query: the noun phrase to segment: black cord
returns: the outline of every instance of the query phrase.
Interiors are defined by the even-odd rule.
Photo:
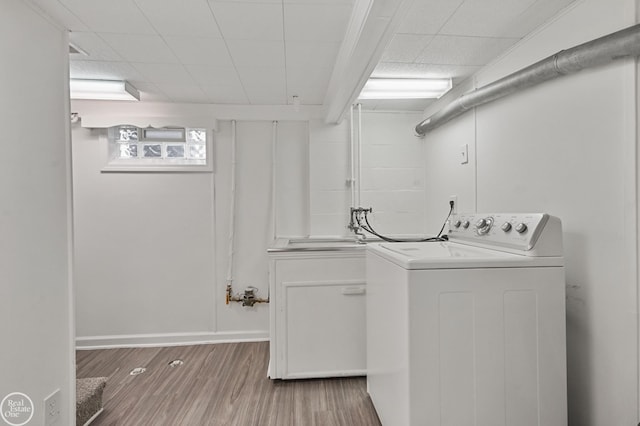
[[[437,238],[440,238],[445,227],[447,222],[449,219],[453,211],[454,207],[454,201],[449,201],[450,209],[446,218],[439,233],[438,232]]]
[[[371,212],[371,209],[365,210],[361,210],[360,213],[364,213],[364,219],[366,223],[366,226],[362,224],[360,216],[357,210],[352,209],[352,214],[355,218],[360,228],[381,239],[388,242],[430,242],[447,241],[448,239],[447,235],[442,235],[447,222],[453,211],[454,207],[454,201],[449,201],[450,209],[441,229],[437,236],[424,239],[395,239],[381,235],[374,230],[368,220],[368,212]]]

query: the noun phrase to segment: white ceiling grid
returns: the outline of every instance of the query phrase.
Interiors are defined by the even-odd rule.
[[[324,101],[337,56],[350,20],[355,0],[30,0],[71,31],[70,42],[90,55],[70,54],[70,70],[72,78],[103,79],[126,79],[142,92],[142,100],[198,103],[276,105],[291,104],[293,96],[298,96],[303,105],[321,105]],[[575,0],[407,0],[412,3],[373,73],[373,77],[452,77],[455,84],[470,76]],[[402,101],[386,102],[366,101],[365,108],[423,109],[430,101]]]
[[[469,77],[481,68],[499,56],[544,22],[575,0],[415,0],[372,74],[375,77],[394,77],[453,78],[454,85]],[[389,104],[385,102],[368,101],[364,104],[370,109],[389,108]],[[421,102],[411,101],[411,106],[423,111],[433,100],[425,100]],[[410,102],[396,101],[395,104],[404,107]]]
[[[179,102],[250,104],[290,104],[293,96],[298,96],[305,104],[318,105],[322,103],[340,44],[351,14],[353,0],[276,0],[272,1],[160,0],[34,0],[53,17],[71,29],[70,42],[90,55],[70,54],[72,78],[126,79],[142,92],[142,100],[165,100]]]
[[[466,78],[480,66],[485,65],[574,0],[415,0],[373,74],[375,75],[380,71],[386,75],[391,69],[406,68],[408,74],[416,76],[451,77],[458,80]],[[451,68],[434,67],[432,73],[428,72],[429,65],[452,66],[459,71],[455,75],[443,74],[442,71],[450,71]],[[399,65],[412,65],[412,67],[404,67]]]

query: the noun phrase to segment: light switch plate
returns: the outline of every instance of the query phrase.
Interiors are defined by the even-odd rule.
[[[468,162],[468,144],[464,144],[460,146],[461,164],[467,164]]]

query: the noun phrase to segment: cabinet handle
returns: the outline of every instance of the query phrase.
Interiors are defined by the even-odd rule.
[[[362,295],[366,293],[366,291],[365,287],[345,287],[341,289],[341,293],[344,295]]]

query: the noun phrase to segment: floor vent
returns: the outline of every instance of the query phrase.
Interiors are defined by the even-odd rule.
[[[132,376],[135,376],[143,373],[147,370],[146,369],[145,367],[136,367],[138,368],[134,368],[129,374]]]

